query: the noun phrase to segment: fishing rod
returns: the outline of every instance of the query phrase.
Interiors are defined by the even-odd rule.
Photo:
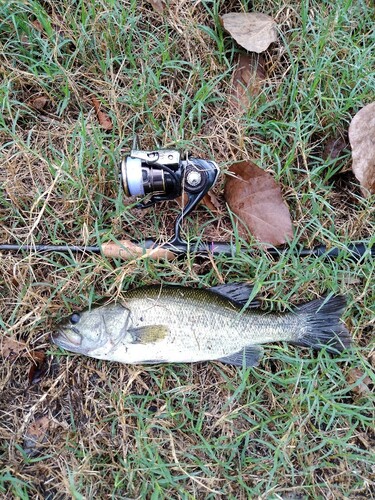
[[[174,199],[185,193],[188,201],[174,222],[174,234],[171,240],[164,243],[149,239],[139,242],[129,240],[111,241],[98,246],[52,245],[0,244],[0,251],[15,252],[29,252],[44,253],[53,252],[73,254],[99,254],[109,257],[129,260],[139,257],[162,258],[171,259],[189,253],[233,256],[240,252],[249,252],[244,248],[239,248],[234,244],[223,242],[186,242],[181,238],[182,221],[198,204],[215,183],[219,175],[219,167],[214,161],[188,156],[182,159],[179,151],[172,149],[164,149],[151,151],[139,150],[136,137],[130,154],[121,161],[119,172],[120,184],[127,196],[135,196],[148,197],[148,201],[138,203],[138,208],[146,208],[162,201]],[[358,260],[367,255],[375,256],[375,246],[371,247],[362,242],[354,242],[342,248],[319,245],[312,248],[293,248],[293,253],[299,257],[312,256],[317,257],[336,258],[342,253],[354,260]],[[288,247],[263,249],[268,255],[277,258],[289,251]],[[260,252],[252,251],[254,255]]]
[[[170,242],[160,243],[150,238],[141,242],[136,242],[129,240],[123,240],[116,242],[108,242],[98,246],[54,245],[37,244],[33,245],[15,244],[0,244],[0,252],[12,252],[47,253],[84,254],[97,254],[112,258],[119,258],[125,260],[129,260],[139,257],[147,257],[156,259],[165,258],[170,260],[179,256],[189,254],[234,256],[238,253],[249,253],[249,250],[243,247],[238,248],[234,245],[222,242],[188,243],[184,242],[171,244]],[[323,245],[317,245],[310,249],[303,247],[293,249],[293,255],[300,257],[310,256],[331,259],[337,258],[340,254],[352,260],[357,261],[367,255],[375,258],[375,246],[370,247],[362,242],[355,242],[342,248]],[[287,253],[291,249],[285,246],[278,248],[263,248],[265,253],[274,258],[278,258]],[[252,250],[249,254],[254,255],[259,254],[259,250]]]

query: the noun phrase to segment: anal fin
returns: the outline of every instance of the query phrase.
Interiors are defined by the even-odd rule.
[[[248,367],[257,366],[259,363],[264,351],[262,347],[257,345],[250,345],[252,346],[247,346],[237,352],[224,357],[217,360],[223,363],[232,365],[237,366],[243,366]]]

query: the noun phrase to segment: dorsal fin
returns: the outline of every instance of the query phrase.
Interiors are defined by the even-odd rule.
[[[210,288],[209,290],[214,293],[222,296],[242,307],[248,303],[250,297],[253,292],[254,287],[246,283],[229,283],[215,286]],[[260,307],[261,303],[260,298],[255,297],[249,302],[248,307],[251,308],[255,308]]]

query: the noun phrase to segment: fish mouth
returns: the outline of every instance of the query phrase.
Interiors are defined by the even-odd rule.
[[[51,333],[50,337],[51,337],[52,342],[58,346],[73,352],[82,352],[80,347],[82,342],[82,336],[76,331],[59,328],[57,331]]]

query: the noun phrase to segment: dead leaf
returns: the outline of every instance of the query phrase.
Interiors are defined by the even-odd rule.
[[[208,191],[205,196],[204,196],[200,202],[200,204],[204,205],[211,210],[211,211],[216,212],[220,210],[220,203],[216,196],[212,191]],[[188,201],[188,197],[187,193],[183,192],[181,196],[177,197],[175,200],[181,210],[187,205]]]
[[[265,61],[263,55],[257,56],[254,54],[238,54],[238,60],[237,67],[234,72],[232,78],[232,87],[230,101],[230,107],[241,113],[246,112],[249,108],[251,103],[252,97],[256,97],[261,92],[262,84],[266,77],[264,66]]]
[[[34,385],[40,382],[47,373],[49,369],[50,365],[50,358],[47,358],[44,352],[39,352],[42,356],[38,359],[34,359],[34,363],[31,364],[28,376],[29,384]]]
[[[0,348],[1,346],[0,352],[3,357],[12,360],[19,356],[23,354],[26,349],[26,345],[24,342],[20,342],[16,340],[9,337],[3,337],[1,341]]]
[[[211,210],[212,212],[216,212],[220,211],[220,203],[216,196],[212,191],[208,191],[201,201],[201,203]]]
[[[348,140],[340,135],[330,138],[325,142],[322,156],[324,160],[333,159],[338,158],[341,154],[348,146]]]
[[[259,53],[265,51],[271,43],[277,41],[276,23],[271,17],[262,13],[255,12],[251,13],[230,13],[220,16],[225,29],[237,42],[240,45],[249,51]]]
[[[40,32],[44,32],[42,31],[44,30],[42,25],[40,21],[36,19],[35,20],[31,22],[31,23],[36,30]]]
[[[166,7],[166,5],[164,1],[162,0],[149,0],[149,2],[152,6],[154,10],[160,14],[163,14]]]
[[[8,358],[9,360],[13,360],[19,357],[27,356],[36,362],[42,362],[45,358],[45,353],[41,351],[28,350],[26,343],[18,341],[9,337],[3,337],[0,343],[0,355],[4,358]]]
[[[293,228],[288,208],[282,198],[281,192],[280,188],[270,174],[249,161],[243,161],[232,165],[229,171],[237,176],[227,175],[224,193],[225,198],[230,208],[241,220],[255,237],[261,242],[277,246],[284,243],[293,237]]]
[[[47,416],[43,416],[33,421],[28,427],[26,431],[23,446],[24,450],[27,455],[32,456],[38,452],[37,448],[41,445],[47,441],[47,432],[49,428],[50,424],[50,420]]]
[[[349,384],[356,384],[352,389],[352,391],[361,396],[367,395],[368,394],[372,394],[372,391],[368,385],[373,383],[370,377],[365,375],[361,370],[357,368],[352,368],[348,373],[346,379]]]
[[[48,98],[44,96],[39,96],[28,101],[28,104],[33,108],[40,111],[43,110],[46,105],[48,101]]]
[[[92,102],[94,107],[100,124],[104,129],[108,131],[112,130],[113,126],[111,120],[107,114],[100,110],[100,104],[98,100],[94,97],[92,97]]]
[[[375,194],[375,102],[364,107],[355,115],[350,124],[349,129],[349,138],[352,149],[352,169],[356,177],[360,183],[362,192],[365,197]]]

